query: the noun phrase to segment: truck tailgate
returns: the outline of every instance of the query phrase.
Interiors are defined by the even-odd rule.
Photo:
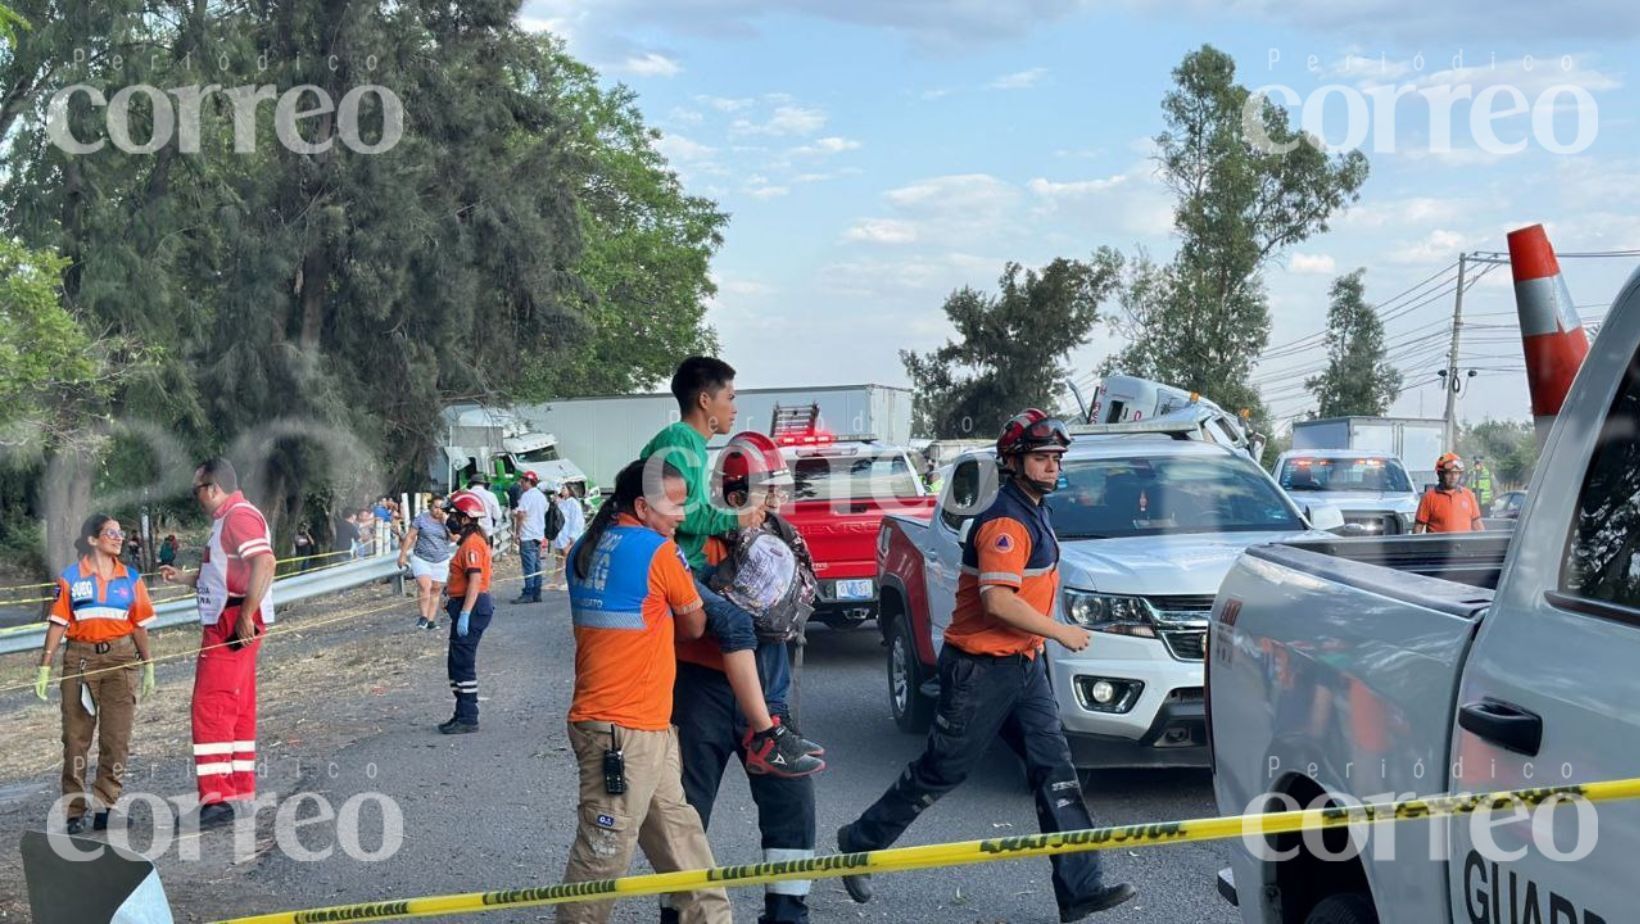
[[[934,498],[928,497],[926,505],[919,503],[922,499],[908,501],[887,509],[871,500],[796,502],[789,510],[788,518],[807,543],[815,562],[817,574],[820,579],[864,578],[876,576],[876,540],[882,520],[889,514],[925,515],[932,509]]]
[[[1264,794],[1289,791],[1307,777],[1326,791],[1368,798],[1394,793],[1438,793],[1449,787],[1448,749],[1461,668],[1492,591],[1291,546],[1277,545],[1249,548],[1227,576],[1216,601],[1208,661],[1208,696],[1218,807],[1224,815],[1261,811]],[[1380,872],[1406,881],[1374,883],[1374,887],[1426,892],[1433,908],[1444,902],[1445,879],[1436,864],[1385,864]],[[1237,881],[1256,884],[1264,872],[1243,846],[1232,851]]]

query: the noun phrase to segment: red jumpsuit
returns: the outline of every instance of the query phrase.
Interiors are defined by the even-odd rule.
[[[254,798],[256,770],[256,663],[260,638],[236,650],[230,645],[250,581],[252,560],[263,555],[274,555],[266,519],[237,491],[217,510],[196,586],[203,633],[193,695],[192,724],[196,772],[201,805]],[[253,619],[259,633],[274,620],[271,586]]]

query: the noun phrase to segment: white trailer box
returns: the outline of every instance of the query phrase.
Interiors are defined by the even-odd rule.
[[[566,399],[545,404],[520,406],[515,410],[536,429],[555,434],[562,454],[576,461],[593,484],[608,488],[621,467],[636,458],[639,451],[657,431],[680,418],[676,402],[670,393]],[[912,391],[903,388],[870,385],[738,390],[736,430],[770,431],[774,407],[819,404],[822,428],[840,436],[869,435],[889,444],[906,445],[911,439]],[[727,438],[713,439],[711,446],[721,445]]]
[[[1435,483],[1434,461],[1444,450],[1444,423],[1441,419],[1355,416],[1310,420],[1295,422],[1292,431],[1292,449],[1349,449],[1382,451],[1398,456],[1415,482],[1421,485]]]

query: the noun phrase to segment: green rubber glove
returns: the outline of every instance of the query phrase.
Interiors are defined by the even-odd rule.
[[[146,699],[153,693],[156,684],[155,677],[155,664],[151,661],[143,662],[143,673],[140,692],[139,693],[139,700]]]
[[[48,697],[47,693],[51,674],[51,667],[47,665],[38,666],[36,681],[34,686],[35,694],[40,701],[47,701]]]

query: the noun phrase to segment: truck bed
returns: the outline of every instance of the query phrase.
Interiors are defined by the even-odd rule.
[[[1330,580],[1404,599],[1404,594],[1387,592],[1397,587],[1416,587],[1419,593],[1432,592],[1441,598],[1457,593],[1465,600],[1475,600],[1474,592],[1440,588],[1421,582],[1409,586],[1401,575],[1413,575],[1490,591],[1495,590],[1513,533],[1497,531],[1462,534],[1347,538],[1306,540],[1253,548],[1248,554]]]

